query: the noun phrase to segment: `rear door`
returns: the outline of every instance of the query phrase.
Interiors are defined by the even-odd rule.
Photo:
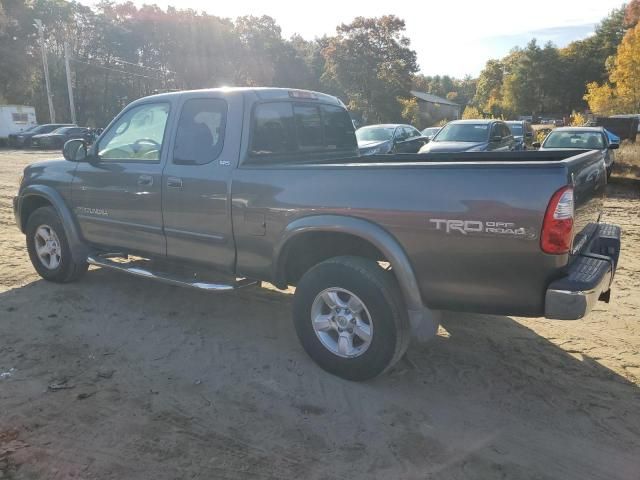
[[[175,137],[172,142],[169,158],[162,176],[162,204],[168,256],[195,262],[208,264],[220,270],[233,271],[235,260],[235,251],[231,221],[230,190],[232,167],[237,162],[241,140],[242,124],[242,95],[217,95],[208,93],[185,96],[180,108]]]
[[[162,165],[166,157],[166,131],[171,109],[169,103],[157,101],[137,105],[127,109],[113,122],[93,150],[95,154],[90,162],[78,163],[73,186],[72,200],[81,231],[85,239],[94,244],[109,248],[146,254],[166,255],[166,247],[162,226],[161,195]]]

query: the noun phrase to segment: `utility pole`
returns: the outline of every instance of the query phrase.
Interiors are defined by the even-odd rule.
[[[68,45],[66,40],[64,44],[65,64],[66,76],[70,108],[71,118],[72,123],[76,125],[76,117],[74,101],[73,92],[71,81],[71,75],[69,63]]]
[[[55,124],[55,114],[52,95],[50,86],[48,65],[45,45],[44,34],[44,29],[42,23],[40,19],[34,19],[35,25],[38,28],[41,47],[42,56],[45,79],[47,93],[48,103],[50,115],[50,122]]]

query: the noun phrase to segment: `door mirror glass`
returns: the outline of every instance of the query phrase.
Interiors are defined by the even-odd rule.
[[[492,136],[490,141],[493,143],[498,143],[502,141],[503,137],[499,135],[496,135]]]
[[[536,148],[540,148],[541,147],[541,143],[539,142],[533,142],[532,145],[532,147]]]
[[[526,132],[526,136],[527,138],[531,138],[533,137],[533,133],[528,131]]]
[[[66,142],[63,147],[63,155],[66,160],[74,162],[81,162],[86,160],[87,156],[87,146],[86,142],[82,139],[73,139]]]
[[[620,145],[617,143],[613,143],[611,144],[610,144],[608,148],[611,150],[619,149]]]

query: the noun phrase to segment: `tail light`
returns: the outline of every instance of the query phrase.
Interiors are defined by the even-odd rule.
[[[574,209],[574,193],[572,187],[566,186],[554,193],[548,205],[544,218],[541,236],[541,248],[543,252],[550,254],[563,254],[570,251],[573,237]]]

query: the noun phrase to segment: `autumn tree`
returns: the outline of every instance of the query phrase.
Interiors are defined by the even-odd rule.
[[[415,53],[410,47],[409,39],[404,36],[405,26],[404,21],[392,15],[376,18],[357,17],[352,23],[340,25],[337,29],[337,36],[331,39],[323,51],[326,63],[323,79],[330,82],[334,82],[349,99],[349,107],[362,113],[366,123],[374,123],[401,120],[403,107],[396,98],[408,98],[413,74],[418,70]]]
[[[588,85],[585,97],[592,111],[599,114],[626,113],[640,111],[640,23],[632,29],[628,30],[617,50],[617,54],[613,59],[610,70],[609,81],[600,85],[594,82]]]

